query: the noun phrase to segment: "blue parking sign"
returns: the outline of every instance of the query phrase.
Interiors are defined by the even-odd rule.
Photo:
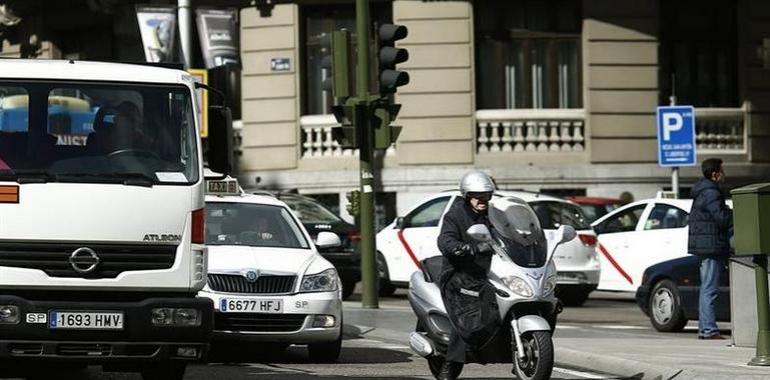
[[[692,166],[696,164],[695,118],[693,106],[662,106],[657,108],[657,119],[658,157],[660,166],[664,167],[687,166]]]

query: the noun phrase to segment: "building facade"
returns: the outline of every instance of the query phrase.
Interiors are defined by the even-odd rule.
[[[724,158],[732,185],[767,179],[770,173],[770,5],[764,0],[713,1],[629,0],[619,6],[616,0],[582,0],[440,1],[396,0],[372,4],[372,19],[406,25],[410,33],[399,45],[408,49],[411,58],[399,67],[409,72],[412,82],[398,91],[395,102],[404,105],[396,123],[404,127],[396,146],[382,154],[379,192],[394,193],[397,210],[402,212],[427,193],[455,187],[462,174],[473,167],[488,171],[503,189],[528,189],[563,194],[615,197],[628,190],[639,200],[671,186],[671,171],[657,166],[656,106],[668,105],[673,94],[679,104],[695,105],[698,160],[714,156]],[[337,124],[328,111],[333,100],[318,86],[324,74],[318,62],[323,37],[336,27],[355,29],[353,2],[327,4],[310,1],[276,5],[270,17],[261,17],[255,8],[247,8],[241,11],[242,101],[243,114],[241,176],[246,185],[285,189],[294,188],[309,194],[337,194],[344,204],[344,192],[358,187],[357,153],[340,148],[331,138],[331,127]],[[682,192],[700,175],[697,166],[681,169]],[[277,60],[290,63],[279,71],[270,65]]]

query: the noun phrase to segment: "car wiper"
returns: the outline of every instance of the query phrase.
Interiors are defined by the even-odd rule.
[[[121,183],[125,185],[151,187],[155,184],[155,179],[152,177],[143,173],[135,172],[127,172],[125,173],[119,172],[117,173],[65,173],[57,175],[57,178],[92,178],[106,180],[111,183]]]
[[[0,171],[0,179],[12,180],[20,184],[37,183],[45,183],[56,179],[51,173],[44,170],[33,169],[25,170],[20,169],[16,170]]]

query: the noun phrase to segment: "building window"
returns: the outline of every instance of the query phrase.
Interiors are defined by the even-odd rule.
[[[582,21],[581,2],[572,0],[512,0],[504,2],[476,1],[475,6],[477,91],[477,109],[558,108],[582,108],[582,89],[580,49],[580,37]]]
[[[331,113],[331,108],[334,104],[334,99],[330,91],[325,91],[322,85],[323,81],[330,75],[329,70],[321,68],[321,61],[325,55],[330,55],[330,46],[331,32],[344,28],[351,32],[351,40],[353,52],[351,65],[355,66],[356,35],[355,5],[351,2],[339,5],[305,6],[301,8],[303,22],[302,26],[303,50],[303,114],[326,114]],[[391,2],[373,1],[370,5],[370,17],[376,25],[391,21]],[[371,61],[373,84],[375,79],[374,61]],[[352,88],[355,88],[355,74],[350,78],[352,82]],[[374,38],[374,33],[370,31],[370,38]],[[351,73],[355,73],[354,68]]]
[[[661,104],[668,104],[673,88],[679,104],[687,104],[699,107],[739,107],[738,94],[737,51],[737,21],[736,2],[732,1],[676,0],[678,1],[661,1],[661,41],[660,100]]]

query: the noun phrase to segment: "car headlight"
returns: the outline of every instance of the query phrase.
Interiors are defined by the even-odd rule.
[[[554,290],[556,286],[557,280],[557,276],[549,276],[544,285],[543,292],[543,296],[547,296],[551,294]]]
[[[338,290],[338,278],[336,270],[332,268],[317,274],[309,275],[304,275],[299,292],[311,292],[334,291]]]
[[[502,278],[502,282],[514,293],[519,296],[528,298],[533,296],[533,292],[531,287],[522,278],[515,276],[511,276]]]

